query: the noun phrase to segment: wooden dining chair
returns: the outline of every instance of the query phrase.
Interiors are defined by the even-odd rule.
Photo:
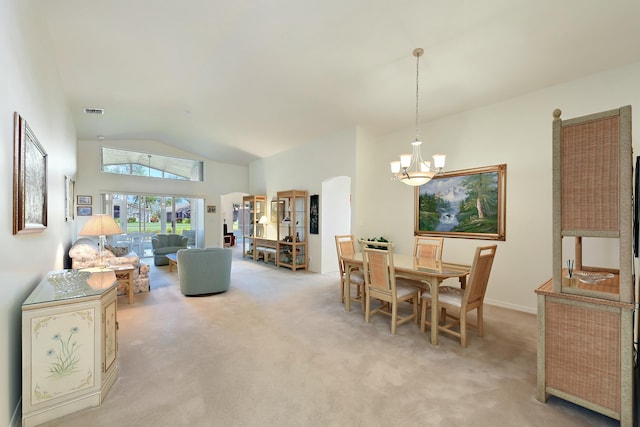
[[[431,236],[423,236],[415,236],[414,241],[413,256],[415,265],[424,267],[435,270],[441,267],[444,238]],[[407,283],[418,288],[421,294],[431,286],[429,283],[418,280],[414,278],[403,278]]]
[[[347,274],[349,274],[349,281],[351,285],[356,286],[356,292],[351,294],[351,301],[360,303],[362,311],[364,311],[364,288],[365,284],[363,272],[358,269],[351,269],[347,272],[342,258],[346,256],[349,257],[356,253],[356,245],[354,235],[336,235],[335,238],[338,260],[341,283],[340,286],[340,299],[341,303],[344,303],[345,289],[347,282]]]
[[[417,288],[408,284],[401,278],[396,278],[393,260],[393,248],[391,243],[376,242],[373,246],[370,241],[360,240],[362,250],[363,266],[365,282],[365,319],[367,324],[372,314],[380,313],[391,317],[391,333],[395,335],[397,326],[412,320],[418,324],[418,309],[419,293]],[[403,317],[398,314],[398,307],[400,302],[412,302],[412,313]],[[372,311],[371,304],[371,299],[377,299],[384,303]]]
[[[414,242],[414,257],[418,265],[431,265],[434,261],[438,262],[442,262],[442,255],[444,239],[443,237],[425,236],[420,235],[415,237]]]
[[[478,336],[482,337],[484,333],[483,322],[483,303],[497,245],[477,247],[475,254],[468,281],[464,289],[448,286],[439,287],[438,306],[441,310],[440,323],[438,330],[459,338],[462,347],[467,347],[467,326],[473,326],[477,328]],[[421,331],[425,332],[426,326],[432,326],[427,317],[427,312],[431,307],[432,300],[430,292],[424,292],[421,298],[422,302],[421,319]],[[473,325],[467,323],[467,313],[477,309],[477,323]],[[447,319],[452,319],[447,323]]]

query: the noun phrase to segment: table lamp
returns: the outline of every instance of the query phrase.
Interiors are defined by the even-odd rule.
[[[82,236],[99,236],[99,267],[106,267],[104,247],[105,235],[112,235],[123,234],[123,231],[111,216],[107,214],[97,214],[92,216],[79,233]]]
[[[267,217],[263,215],[259,220],[259,224],[263,225],[262,226],[264,236],[266,239],[266,224],[270,223]]]

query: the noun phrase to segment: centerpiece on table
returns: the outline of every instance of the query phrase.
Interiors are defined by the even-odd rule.
[[[369,242],[370,242],[393,243],[389,241],[389,240],[382,236],[378,237],[366,238],[365,240]],[[368,247],[376,249],[380,249],[384,250],[387,248],[384,246],[380,246],[372,244],[367,244]]]

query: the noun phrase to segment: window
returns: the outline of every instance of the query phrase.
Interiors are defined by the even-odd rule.
[[[101,171],[107,173],[142,176],[158,178],[197,181],[203,181],[204,169],[204,164],[202,161],[163,156],[105,147],[101,147]]]

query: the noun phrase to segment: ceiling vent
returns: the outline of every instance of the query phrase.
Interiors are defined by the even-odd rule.
[[[84,109],[84,113],[87,114],[96,114],[100,115],[104,114],[104,109],[100,108],[91,108],[85,107]]]

